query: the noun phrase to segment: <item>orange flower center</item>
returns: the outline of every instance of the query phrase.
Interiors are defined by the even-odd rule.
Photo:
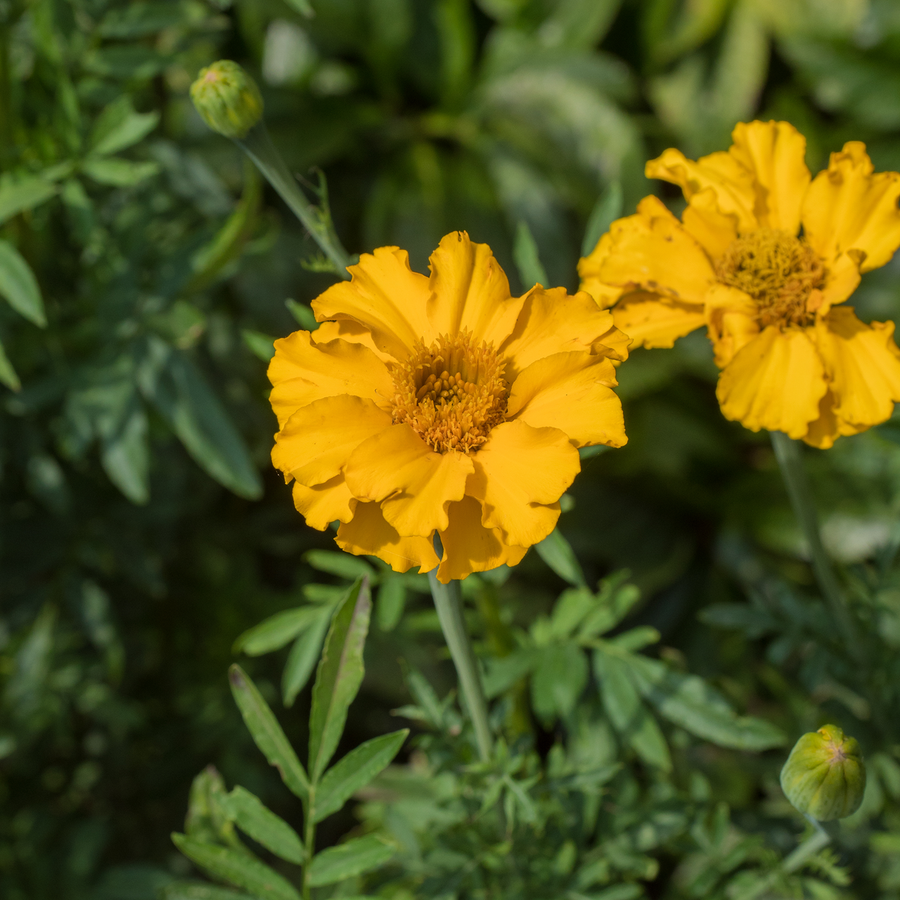
[[[393,367],[392,373],[395,389],[392,414],[394,422],[409,424],[433,450],[441,453],[453,450],[471,453],[486,441],[492,428],[504,419],[510,389],[503,376],[504,361],[490,343],[475,344],[470,334],[465,331],[452,338],[442,334],[429,348],[419,341],[407,360]]]
[[[719,282],[738,288],[751,296],[757,302],[759,323],[764,327],[771,324],[786,325],[808,325],[814,319],[807,305],[811,292],[823,286],[825,271],[820,259],[803,239],[778,230],[762,228],[735,239],[715,265]]]

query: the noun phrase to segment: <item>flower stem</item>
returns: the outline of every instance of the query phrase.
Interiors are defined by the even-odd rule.
[[[810,549],[812,568],[821,591],[836,623],[854,656],[860,656],[857,631],[848,610],[829,558],[822,543],[817,514],[809,481],[802,457],[799,443],[783,433],[772,431],[770,437],[794,513],[800,525]]]
[[[464,621],[459,581],[452,580],[446,585],[439,582],[434,571],[428,574],[430,587],[444,636],[458,675],[461,691],[473,723],[479,754],[483,761],[489,761],[492,754],[492,738],[488,718],[487,707],[477,663]]]
[[[250,158],[295,214],[334,266],[338,274],[347,280],[350,276],[346,268],[354,262],[343,246],[333,227],[326,201],[321,207],[311,203],[303,193],[272,142],[264,123],[260,121],[243,140],[235,141]]]

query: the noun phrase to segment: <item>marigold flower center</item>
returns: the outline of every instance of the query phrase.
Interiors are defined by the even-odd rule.
[[[758,306],[758,320],[763,327],[771,324],[788,325],[805,325],[811,323],[813,317],[807,302],[812,291],[822,287],[825,271],[821,260],[803,239],[774,229],[761,228],[734,240],[716,264],[716,272],[720,282],[738,288],[753,297]]]
[[[394,422],[409,424],[433,450],[441,453],[453,450],[469,453],[476,451],[487,439],[492,428],[504,420],[510,388],[503,376],[504,362],[491,343],[483,342],[479,347],[466,330],[453,338],[443,334],[427,348],[422,342],[417,343],[408,359],[391,368],[395,389],[392,414]]]

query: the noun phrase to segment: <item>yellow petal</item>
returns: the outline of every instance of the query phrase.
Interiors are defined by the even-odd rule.
[[[738,123],[733,132],[733,144],[729,152],[752,177],[755,198],[753,211],[759,226],[783,231],[794,236],[799,232],[801,209],[804,196],[812,178],[805,161],[806,139],[789,122],[755,121],[748,123]]]
[[[604,284],[600,278],[600,271],[611,250],[613,241],[611,233],[607,232],[600,239],[595,247],[587,257],[579,259],[577,268],[580,279],[579,291],[584,291],[590,294],[601,308],[610,308],[619,298],[623,292],[622,288]]]
[[[619,329],[632,339],[632,347],[671,348],[676,339],[686,335],[705,324],[706,319],[702,305],[682,303],[660,295],[644,292],[634,292],[624,296],[613,309],[614,320]]]
[[[461,500],[465,493],[467,477],[473,472],[473,461],[463,453],[454,450],[443,454],[433,452],[408,424],[399,424],[384,430],[359,445],[349,458],[343,472],[353,495],[362,500],[382,502],[382,511],[387,521],[402,535],[429,536],[436,530],[447,528],[447,508],[451,502]]]
[[[715,281],[715,275],[708,258],[698,242],[686,232],[680,223],[656,197],[650,196],[639,203],[638,214],[617,221],[612,225],[613,250],[601,268],[600,276],[603,281],[630,290],[642,290],[662,294],[683,302],[701,303],[707,290]]]
[[[511,298],[508,280],[487,244],[473,243],[466,232],[458,231],[445,236],[430,258],[431,270],[430,286],[432,294],[427,304],[428,316],[436,333],[454,336],[463,330],[468,330],[479,344],[484,340],[498,346],[511,332],[524,302],[524,297]]]
[[[396,572],[405,572],[414,566],[419,566],[419,573],[431,571],[439,562],[431,537],[402,537],[385,519],[378,503],[372,502],[364,503],[360,502],[356,507],[352,520],[339,526],[335,541],[340,548],[353,554],[375,556],[387,563]]]
[[[856,426],[868,427],[886,420],[892,415],[895,401],[900,400],[900,354],[893,338],[894,322],[865,324],[856,317],[851,307],[837,307],[816,323],[816,341],[825,363],[826,371],[831,380],[831,390],[835,398],[834,412],[838,419]]]
[[[769,326],[739,351],[720,375],[716,393],[725,418],[738,421],[752,431],[764,429],[784,432],[795,439],[806,435],[809,424],[819,416],[819,402],[827,389],[824,367],[817,351],[806,331],[794,328],[782,331],[776,326]]]
[[[823,316],[831,306],[841,303],[850,297],[858,286],[861,280],[860,266],[865,254],[857,250],[851,250],[841,254],[826,269],[825,283],[820,292],[822,301],[818,309]]]
[[[366,439],[391,426],[391,415],[378,407],[370,400],[346,395],[339,395],[318,400],[295,412],[275,437],[276,443],[272,453],[272,460],[275,467],[310,487],[321,484],[338,475],[353,451]]]
[[[538,288],[528,294],[514,329],[500,350],[511,363],[506,376],[511,380],[534,361],[559,352],[578,351],[590,351],[593,344],[608,336],[613,325],[613,315],[607,310],[601,310],[589,294],[581,292],[569,297],[563,287],[546,290]]]
[[[862,251],[865,255],[860,268],[863,273],[887,264],[900,243],[900,213],[897,202],[900,195],[900,174],[889,172],[873,174],[873,166],[861,142],[848,142],[840,153],[832,153],[828,168],[817,175],[810,186],[803,205],[803,224],[807,240],[830,266],[840,254],[852,250]]]
[[[726,215],[730,214],[737,217],[741,234],[759,227],[754,212],[755,194],[752,176],[748,170],[741,165],[733,155],[727,152],[718,152],[701,158],[695,162],[686,158],[681,152],[675,149],[668,149],[658,158],[646,164],[645,173],[648,178],[656,178],[676,184],[683,190],[685,198],[689,201],[697,194],[707,188],[714,192],[718,208]]]
[[[374,353],[379,360],[389,364],[398,361],[395,357],[381,350],[376,346],[370,329],[351,319],[341,319],[323,322],[312,334],[312,344],[326,343],[336,339],[341,339],[356,344],[361,344]]]
[[[273,386],[270,401],[281,428],[294,412],[314,401],[326,397],[345,394],[366,398],[387,409],[394,394],[393,382],[386,366],[365,346],[340,340],[323,343],[313,343],[309,332],[299,331],[275,342],[275,352],[268,369],[268,376]]]
[[[464,578],[473,572],[487,571],[504,564],[516,565],[526,553],[527,547],[511,546],[505,542],[501,530],[486,528],[482,523],[482,506],[475,498],[467,496],[459,502],[451,504],[449,512],[449,527],[439,533],[444,552],[437,575],[438,580],[445,584],[451,580]]]
[[[707,313],[708,335],[713,344],[716,364],[721,368],[729,364],[735,354],[759,334],[758,313],[758,306],[749,295],[739,289],[722,284],[716,284],[707,294]]]
[[[719,209],[715,192],[710,188],[705,188],[692,196],[682,216],[684,228],[701,246],[712,260],[722,257],[731,243],[738,238],[738,217],[734,214],[726,214]]]
[[[317,320],[340,319],[352,319],[370,331],[376,347],[398,359],[406,358],[410,349],[418,339],[430,344],[437,336],[427,317],[426,305],[430,295],[429,281],[426,277],[410,270],[407,252],[395,247],[383,247],[375,250],[373,254],[362,254],[359,264],[348,267],[353,279],[349,282],[344,281],[334,284],[311,303]]]
[[[613,324],[608,331],[602,334],[590,347],[593,354],[616,360],[621,362],[627,359],[633,342],[631,337]],[[615,320],[614,315],[611,319],[612,324]]]
[[[482,522],[487,528],[502,528],[510,544],[527,547],[541,540],[552,531],[559,516],[558,500],[580,470],[579,455],[562,430],[550,427],[538,429],[519,421],[511,421],[499,425],[493,429],[488,440],[473,457],[476,470],[467,483],[467,494],[481,501],[484,506]]]
[[[620,447],[627,443],[621,401],[611,389],[616,383],[614,366],[609,360],[584,353],[560,353],[537,361],[528,367],[513,383],[508,403],[508,416],[536,428],[552,427],[562,430],[577,447],[598,444]]]
[[[805,442],[820,449],[829,449],[838,437],[856,434],[865,430],[870,426],[864,425],[855,426],[838,418],[835,412],[836,401],[833,393],[829,389],[820,402],[820,413],[819,418],[810,424],[808,433],[802,438]]]
[[[332,521],[348,522],[352,518],[357,502],[353,497],[342,475],[340,474],[320,485],[308,487],[295,480],[293,487],[293,496],[295,507],[304,517],[308,525],[321,531],[326,530]]]

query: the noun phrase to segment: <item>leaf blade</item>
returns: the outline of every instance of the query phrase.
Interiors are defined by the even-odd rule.
[[[298,865],[304,863],[305,853],[303,842],[295,830],[279,816],[272,812],[251,792],[240,786],[236,786],[224,799],[223,805],[239,829],[280,858]]]
[[[4,240],[0,240],[0,294],[17,313],[40,327],[46,327],[47,323],[42,296],[38,283],[31,269],[19,252],[12,244]]]
[[[324,886],[374,869],[388,861],[396,853],[394,848],[373,835],[352,840],[340,845],[322,851],[314,857],[309,869],[309,882],[312,887]]]

